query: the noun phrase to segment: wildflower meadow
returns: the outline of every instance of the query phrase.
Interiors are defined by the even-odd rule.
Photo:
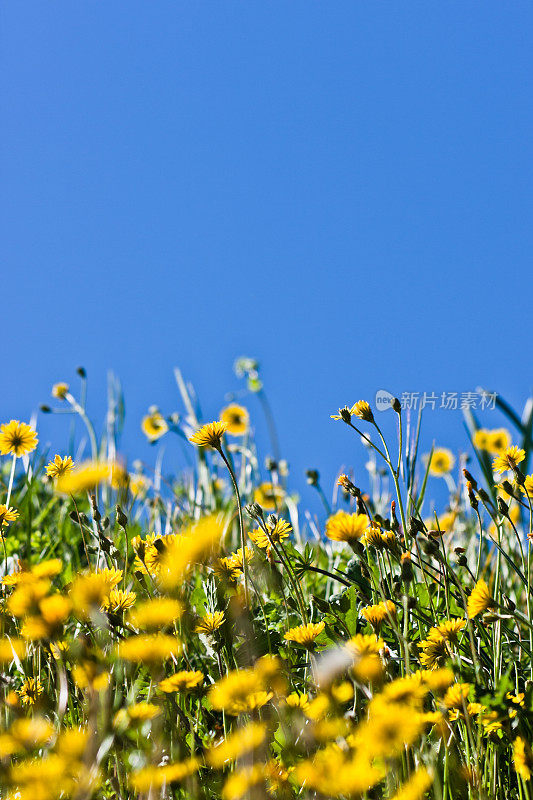
[[[125,402],[115,383],[101,436],[85,404],[87,377],[81,368],[74,384],[55,383],[50,401],[33,420],[0,420],[2,586],[0,796],[12,800],[175,798],[206,800],[341,798],[349,800],[533,800],[533,626],[532,603],[533,475],[527,474],[533,446],[533,405],[518,413],[498,399],[506,427],[485,429],[472,411],[466,414],[470,455],[450,452],[436,430],[429,432],[437,444],[426,453],[419,446],[420,418],[391,401],[397,436],[385,437],[371,404],[362,398],[331,412],[330,425],[343,427],[348,454],[355,445],[364,448],[367,467],[359,473],[339,474],[334,485],[324,485],[316,468],[306,473],[321,512],[307,513],[292,486],[288,465],[279,455],[274,422],[255,362],[244,359],[238,365],[249,395],[221,409],[218,419],[202,419],[194,390],[177,374],[181,402],[178,413],[153,407],[138,424],[154,448],[151,468],[119,450]],[[39,428],[43,413],[78,420],[84,435],[72,438],[66,423],[63,449],[45,450]],[[179,437],[192,465],[178,474],[168,474],[157,454],[168,437]],[[260,453],[253,434],[255,413],[265,413],[273,441]],[[434,513],[433,490],[445,486],[447,498]]]

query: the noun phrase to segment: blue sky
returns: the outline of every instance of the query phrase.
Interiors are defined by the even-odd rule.
[[[90,410],[97,421],[102,415],[106,371],[112,367],[125,385],[128,417],[125,444],[129,457],[154,458],[139,432],[139,419],[152,402],[169,411],[180,407],[171,369],[177,364],[196,386],[208,419],[216,417],[227,393],[241,387],[231,371],[235,356],[257,356],[279,425],[282,447],[305,499],[311,497],[300,476],[307,466],[320,466],[328,484],[340,465],[364,463],[356,442],[328,417],[339,405],[374,396],[376,391],[465,391],[487,384],[521,406],[533,387],[530,372],[533,156],[532,124],[533,8],[529,2],[342,2],[165,2],[7,2],[1,9],[2,175],[1,225],[4,374],[1,404],[3,418],[28,418],[58,379],[73,380],[75,366],[83,363],[90,375]],[[460,412],[427,413],[424,438],[457,448],[466,446]],[[68,432],[41,419],[43,435],[60,448]],[[262,436],[264,427],[253,399],[248,404]],[[167,455],[169,468],[180,463],[178,447]]]

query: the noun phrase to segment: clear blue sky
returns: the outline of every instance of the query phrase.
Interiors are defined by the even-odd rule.
[[[523,0],[371,2],[245,1],[188,2],[131,0],[31,2],[7,0],[1,8],[2,178],[1,234],[3,359],[2,416],[27,419],[59,378],[73,382],[75,366],[85,364],[91,380],[90,411],[99,420],[107,368],[116,370],[128,395],[127,455],[154,456],[139,434],[139,419],[152,402],[169,411],[179,407],[171,369],[177,364],[197,387],[208,419],[216,417],[227,392],[240,386],[232,374],[233,359],[241,353],[258,357],[279,425],[282,448],[297,478],[307,466],[321,466],[327,483],[341,463],[363,463],[355,442],[329,416],[339,405],[374,396],[375,391],[468,391],[486,383],[521,405],[532,388],[530,361],[533,175],[533,5]],[[444,412],[426,417],[426,437],[457,448],[465,445],[461,413]],[[52,433],[59,448],[66,440],[66,427]],[[168,468],[179,461],[178,447],[168,453]],[[44,440],[50,430],[50,420],[41,419]],[[250,402],[252,414],[262,431],[257,406]]]

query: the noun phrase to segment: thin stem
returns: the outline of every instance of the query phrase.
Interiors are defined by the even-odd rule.
[[[220,446],[216,448],[223,460],[230,474],[237,501],[241,543],[243,560],[244,589],[246,605],[249,605],[248,578],[248,570],[245,545],[245,536],[243,516],[240,494],[236,478],[232,467],[222,448],[221,444]]]
[[[13,458],[11,468],[7,494],[6,505],[9,508],[10,499],[13,485],[15,469],[16,461],[17,457],[16,454],[13,454]]]

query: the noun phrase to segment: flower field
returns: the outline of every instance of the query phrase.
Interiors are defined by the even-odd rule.
[[[307,479],[323,509],[318,515],[306,514],[292,488],[287,464],[278,457],[274,422],[254,363],[240,364],[252,400],[226,406],[215,421],[202,420],[194,393],[178,375],[183,413],[166,415],[154,406],[140,423],[156,454],[155,468],[122,460],[118,446],[124,405],[119,390],[111,392],[104,434],[98,438],[85,406],[86,376],[80,368],[77,389],[59,382],[41,412],[63,414],[85,430],[65,451],[43,451],[38,422],[5,421],[0,427],[2,585],[0,797],[20,800],[162,798],[218,800],[316,798],[445,800],[533,798],[533,627],[532,600],[533,476],[527,474],[532,448],[533,413],[529,405],[522,417],[501,402],[509,426],[487,430],[469,413],[470,458],[441,446],[419,453],[417,423],[393,400],[397,435],[387,441],[367,401],[332,411],[330,425],[345,428],[347,453],[356,444],[365,450],[367,465],[362,474],[340,474],[334,487],[322,485],[318,471],[308,470]],[[176,476],[163,473],[158,452],[169,437],[179,437],[192,465]],[[266,412],[275,459],[257,451],[251,408]],[[445,485],[448,500],[433,513],[432,491]]]

